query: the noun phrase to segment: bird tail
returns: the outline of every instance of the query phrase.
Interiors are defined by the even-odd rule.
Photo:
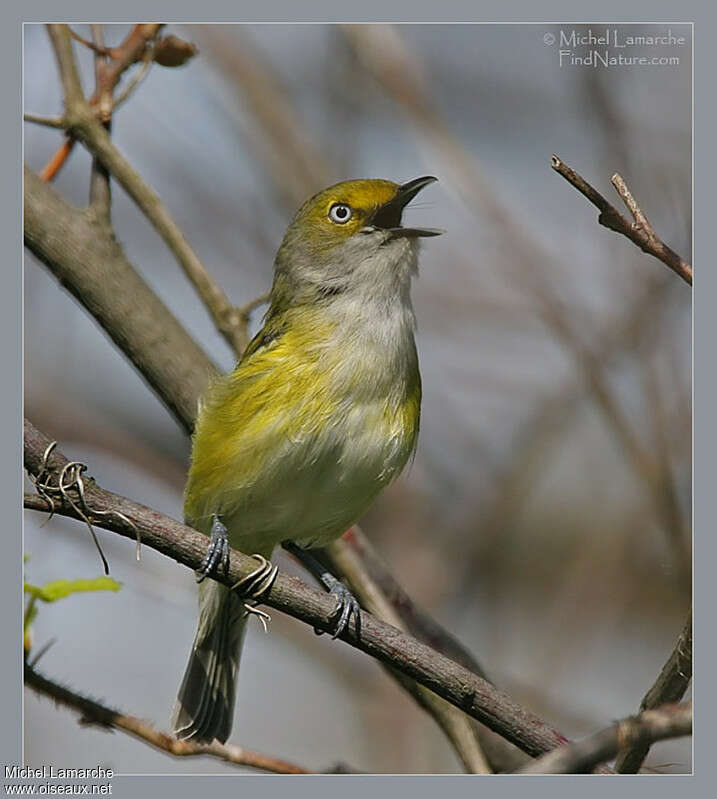
[[[186,670],[178,693],[171,724],[177,738],[210,742],[215,738],[224,743],[230,734],[233,722],[237,674],[246,625],[246,613],[242,598],[225,586],[208,578],[199,585],[199,622]]]

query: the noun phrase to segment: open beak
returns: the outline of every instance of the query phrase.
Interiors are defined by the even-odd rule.
[[[424,228],[406,228],[401,226],[401,218],[403,210],[414,197],[425,187],[437,181],[434,176],[424,176],[410,181],[400,186],[396,196],[389,202],[379,208],[371,221],[373,227],[385,230],[392,234],[392,238],[405,237],[428,237],[441,235],[444,231],[438,229]]]

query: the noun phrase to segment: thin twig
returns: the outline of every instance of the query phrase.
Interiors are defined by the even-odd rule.
[[[556,154],[551,157],[551,167],[586,197],[600,212],[598,219],[599,224],[625,236],[646,253],[651,255],[664,263],[690,285],[692,285],[692,267],[680,256],[659,238],[621,176],[617,173],[610,179],[635,221],[630,222],[580,175],[561,160]]]
[[[468,670],[405,633],[363,611],[359,623],[352,619],[340,639],[399,671],[433,691],[532,755],[537,757],[568,740],[531,712],[515,703],[511,698]],[[88,480],[85,489],[88,504],[95,510],[118,512],[132,521],[145,546],[161,552],[195,571],[199,568],[206,552],[206,536],[154,510],[101,488],[94,481]],[[262,602],[308,624],[313,628],[328,631],[332,629],[335,607],[334,597],[308,586],[298,579],[279,573]],[[37,474],[44,462],[48,471],[62,471],[68,460],[56,450],[46,459],[44,454],[51,441],[26,420],[24,433],[25,449],[25,467],[30,474]],[[232,549],[228,570],[214,578],[231,587],[254,571],[257,563],[252,558]],[[102,516],[97,521],[97,526],[134,539],[134,534],[112,516]],[[25,508],[47,511],[45,501],[33,495],[25,496]],[[64,503],[55,509],[58,514],[78,518],[72,507]]]
[[[278,774],[302,774],[311,773],[306,769],[274,757],[249,750],[235,745],[221,744],[217,741],[206,743],[179,740],[165,732],[159,731],[138,717],[127,715],[80,694],[38,673],[30,664],[26,663],[24,669],[25,684],[37,692],[81,714],[80,724],[92,725],[111,730],[119,730],[173,756],[181,757],[208,756],[230,763]]]
[[[137,87],[141,84],[148,75],[151,69],[153,63],[148,53],[145,57],[139,70],[136,71],[123,90],[114,100],[113,106],[115,110],[128,100]]]
[[[110,55],[112,59],[101,72],[100,84],[87,103],[92,106],[102,122],[106,123],[110,121],[113,109],[112,94],[124,71],[138,61],[143,59],[149,45],[156,37],[163,26],[162,24],[139,24],[134,26],[120,46],[116,48],[99,48],[103,55]],[[67,103],[78,104],[83,102],[84,96],[74,60],[71,38],[73,36],[87,46],[97,51],[97,47],[64,25],[52,24],[47,26],[55,52],[62,84],[66,110]],[[45,181],[51,181],[66,162],[74,147],[74,138],[70,137],[56,152],[41,173]]]
[[[67,138],[54,154],[42,170],[40,174],[43,180],[48,183],[52,181],[66,162],[73,150],[76,142],[71,138]]]
[[[35,124],[47,127],[59,129],[65,128],[66,124],[63,116],[50,117],[26,112],[23,115],[23,120]]]
[[[637,746],[649,746],[656,741],[692,735],[692,708],[691,703],[676,705],[664,705],[658,710],[647,710],[637,716],[624,719],[608,728],[577,742],[565,745],[539,758],[518,773],[548,774],[553,773],[589,773],[599,764],[607,761],[626,748]]]
[[[77,41],[93,51],[95,55],[99,55],[104,57],[113,58],[116,51],[111,48],[108,48],[96,41],[91,41],[85,38],[78,33],[71,27],[68,26],[71,36]]]
[[[685,694],[692,676],[692,612],[690,611],[686,622],[675,647],[654,684],[644,697],[640,706],[641,711],[656,709],[667,703],[679,702]],[[621,752],[615,764],[616,771],[620,773],[637,773],[649,751],[650,741],[638,742]]]
[[[112,91],[104,89],[104,76],[108,66],[105,55],[103,28],[102,24],[91,24],[93,40],[97,46],[94,52],[95,80],[95,95],[100,98],[98,107],[101,115],[104,108],[109,108],[109,112],[104,117],[103,123],[108,134],[111,134]],[[91,170],[89,202],[95,212],[105,223],[109,223],[111,219],[111,185],[109,173],[97,157],[93,156]]]

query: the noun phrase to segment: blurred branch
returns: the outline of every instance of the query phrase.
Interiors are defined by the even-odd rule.
[[[197,32],[209,45],[206,49],[227,79],[242,91],[242,98],[258,124],[260,134],[253,136],[251,144],[263,162],[276,191],[288,208],[295,209],[313,192],[334,182],[335,174],[313,143],[306,124],[294,110],[286,91],[272,66],[253,42],[245,29],[233,28],[231,41],[220,27],[201,26]]]
[[[654,684],[644,697],[640,706],[640,711],[654,710],[667,704],[680,701],[688,688],[692,675],[692,613],[691,610],[675,647]],[[615,770],[619,773],[637,773],[648,753],[651,741],[636,741],[628,748],[621,751],[616,761]]]
[[[451,705],[429,690],[391,668],[386,669],[437,722],[446,734],[468,773],[492,773],[491,768],[482,750],[479,735],[480,725],[468,717],[459,709]],[[358,551],[353,550],[349,542],[362,534],[355,526],[340,539],[326,547],[324,551],[331,563],[346,580],[353,593],[360,601],[363,606],[377,617],[399,629],[407,629],[401,617],[368,570]]]
[[[176,318],[153,291],[126,258],[110,227],[92,214],[70,206],[55,190],[29,169],[24,170],[24,233],[26,246],[83,305],[135,367],[175,418],[187,432],[191,431],[199,397],[206,387],[207,380],[219,370],[188,334]]]
[[[635,220],[631,223],[616,210],[603,196],[557,156],[553,155],[551,161],[552,168],[562,176],[599,209],[598,223],[628,238],[644,252],[651,255],[664,263],[690,285],[692,285],[692,267],[658,237],[649,221],[634,198],[622,177],[616,173],[611,177],[611,182]]]
[[[359,526],[355,525],[339,539],[326,547],[326,552],[332,563],[338,565],[342,564],[347,569],[346,576],[351,582],[352,578],[348,570],[361,569],[363,574],[356,573],[356,581],[364,580],[386,601],[390,603],[393,612],[409,632],[443,654],[484,678],[487,679],[483,668],[468,650],[448,631],[440,625],[420,608],[405,591],[388,569],[371,543],[363,533]]]
[[[544,463],[549,457],[548,453],[571,428],[571,421],[585,395],[585,380],[580,374],[577,378],[571,375],[558,389],[537,405],[520,429],[511,450],[514,454],[510,457],[492,489],[488,505],[481,501],[480,509],[469,505],[464,516],[470,526],[468,537],[471,546],[466,550],[464,585],[475,578],[471,571],[474,564],[487,562],[496,535],[504,536],[515,518],[521,513],[523,500],[530,494],[530,486]],[[661,306],[674,282],[667,272],[656,272],[640,285],[640,291],[619,319],[609,317],[597,333],[593,350],[596,358],[606,369],[620,358],[644,348],[651,321]],[[476,531],[476,518],[480,526]]]
[[[65,122],[64,117],[49,117],[25,112],[23,115],[23,120],[31,123],[53,128],[65,128]]]
[[[282,760],[229,744],[221,744],[217,741],[207,743],[179,740],[168,734],[155,729],[149,724],[137,717],[124,714],[74,691],[40,674],[29,663],[24,664],[24,682],[37,693],[49,697],[56,702],[80,713],[80,724],[101,727],[108,731],[119,730],[173,756],[182,757],[206,755],[230,763],[278,774],[306,774],[308,770]]]
[[[73,137],[81,141],[123,187],[148,219],[178,261],[211,315],[217,327],[232,349],[241,351],[247,342],[247,334],[240,315],[207,271],[160,199],[115,147],[106,131],[82,96],[70,35],[66,25],[51,25],[50,30],[65,90],[65,117],[67,128]]]
[[[665,705],[658,710],[647,710],[636,716],[622,720],[608,728],[578,742],[565,745],[536,760],[519,772],[526,774],[589,773],[599,764],[608,761],[627,747],[640,746],[649,747],[654,742],[666,739],[692,735],[692,708],[691,703],[673,705]]]
[[[672,511],[673,503],[664,501],[664,485],[652,454],[642,446],[611,386],[605,367],[578,334],[563,301],[556,294],[554,281],[549,278],[549,270],[555,259],[527,231],[510,208],[500,202],[494,189],[484,177],[474,156],[452,132],[432,102],[426,88],[425,72],[419,57],[409,48],[395,27],[383,25],[342,25],[344,36],[367,73],[371,75],[412,121],[416,135],[425,140],[471,210],[483,214],[508,251],[505,272],[514,275],[516,285],[530,290],[538,303],[538,312],[545,323],[573,358],[605,418],[653,500],[671,540],[685,540],[685,520],[680,516],[678,534],[672,532],[675,519]],[[683,545],[675,553],[680,574],[685,583],[689,570],[689,557]]]
[[[408,635],[367,613],[361,613],[359,636],[354,618],[339,638],[417,681],[512,742],[529,754],[536,756],[565,743],[567,739],[542,720],[481,678]],[[206,552],[206,536],[154,510],[101,488],[94,480],[86,478],[84,492],[88,514],[92,524],[134,540],[138,534],[145,545],[196,571],[199,567]],[[262,602],[323,631],[332,630],[335,599],[328,594],[309,587],[298,579],[280,573]],[[56,449],[46,458],[50,440],[25,419],[24,434],[24,466],[31,475],[37,475],[44,468],[46,474],[59,474],[69,461]],[[255,570],[256,560],[232,549],[227,573],[214,575],[216,580],[231,587]],[[39,496],[25,495],[25,508],[47,512],[47,502]],[[57,502],[54,509],[57,514],[78,518],[75,508],[71,504]],[[123,517],[131,520],[131,527],[122,521]]]

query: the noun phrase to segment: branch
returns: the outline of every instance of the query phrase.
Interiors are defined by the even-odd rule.
[[[55,190],[29,169],[24,170],[24,233],[26,246],[84,306],[131,362],[185,430],[191,431],[199,397],[204,390],[210,376],[219,371],[126,258],[111,229],[92,214],[72,207]]]
[[[658,237],[649,221],[634,198],[622,177],[616,173],[612,176],[611,182],[635,220],[631,223],[595,189],[576,172],[554,154],[551,159],[551,167],[563,177],[599,209],[598,223],[628,238],[644,252],[651,255],[664,263],[690,285],[692,285],[692,267]]]
[[[23,120],[31,123],[53,128],[65,128],[65,122],[64,117],[49,117],[27,112],[23,114]]]
[[[654,684],[644,697],[640,706],[641,711],[656,709],[666,704],[680,701],[688,688],[692,675],[692,613],[691,610],[675,647]],[[650,742],[638,742],[629,748],[621,752],[616,762],[615,768],[618,773],[637,773],[649,751]]]
[[[124,71],[132,65],[145,57],[148,44],[154,39],[162,26],[157,24],[135,25],[121,45],[117,48],[106,48],[99,44],[89,42],[64,25],[52,24],[47,26],[54,49],[63,88],[66,112],[62,119],[62,127],[66,128],[68,103],[75,105],[84,102],[84,97],[70,39],[66,32],[99,55],[103,55],[112,58],[110,64],[103,64],[101,70],[96,70],[97,82],[96,90],[89,100],[104,124],[109,124],[114,106],[112,94]],[[75,139],[70,136],[58,149],[41,173],[45,181],[52,181],[65,162],[74,148]]]
[[[554,773],[589,773],[594,767],[611,759],[626,747],[641,746],[649,747],[654,742],[666,739],[686,736],[692,734],[692,710],[691,703],[676,705],[666,705],[658,710],[647,710],[639,715],[622,720],[608,728],[578,742],[565,745],[536,760],[528,766],[522,769],[519,773],[545,774]]]
[[[360,620],[360,637],[353,618],[339,638],[427,687],[533,756],[544,753],[566,742],[566,738],[484,680],[401,631],[364,612]],[[85,482],[85,498],[90,520],[98,526],[132,539],[139,534],[144,544],[197,571],[206,552],[206,536],[154,510],[101,488],[89,477]],[[334,597],[311,588],[298,579],[280,573],[262,602],[322,631],[333,630]],[[47,473],[58,475],[67,463],[67,459],[55,449],[46,461],[44,456],[51,441],[26,420],[24,429],[25,451],[25,468],[35,476],[45,467]],[[227,573],[215,576],[218,581],[231,587],[255,570],[256,560],[232,549]],[[36,495],[26,495],[25,508],[48,511],[46,501]],[[55,513],[74,518],[79,518],[70,504],[55,504]],[[132,527],[123,521],[123,516],[131,521]]]
[[[56,702],[80,713],[80,723],[102,727],[110,731],[119,730],[173,756],[182,757],[207,755],[234,764],[279,774],[306,774],[308,770],[282,760],[233,745],[221,744],[217,741],[206,743],[178,740],[167,733],[159,731],[137,717],[126,715],[105,705],[75,692],[39,674],[33,667],[26,663],[24,667],[24,679],[26,684],[39,694],[47,696]]]
[[[101,215],[104,221],[109,223],[111,219],[111,183],[109,173],[97,158],[93,156],[90,181],[90,204],[98,215]],[[103,97],[105,75],[108,69],[108,64],[102,51],[106,51],[104,44],[103,26],[99,24],[92,24],[91,29],[96,45],[94,52],[95,96]],[[111,116],[102,121],[109,135],[111,131]],[[112,108],[112,92],[109,90],[108,97],[109,107]],[[99,108],[103,108],[103,100],[101,100]]]
[[[58,61],[65,94],[65,120],[68,131],[73,138],[80,140],[122,186],[147,218],[173,254],[198,293],[222,335],[233,350],[241,352],[247,343],[246,331],[239,314],[207,271],[156,193],[152,190],[113,144],[107,132],[81,94],[69,29],[64,25],[51,25],[50,30]]]

